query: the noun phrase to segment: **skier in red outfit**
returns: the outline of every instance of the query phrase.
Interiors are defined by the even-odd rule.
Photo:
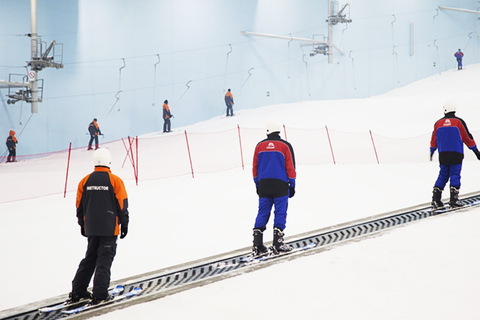
[[[458,68],[458,70],[462,70],[463,68],[462,60],[464,55],[462,51],[460,50],[462,49],[458,49],[458,50],[454,55],[457,60]]]

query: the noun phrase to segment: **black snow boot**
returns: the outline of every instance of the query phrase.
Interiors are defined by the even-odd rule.
[[[92,293],[88,291],[84,291],[86,292],[80,294],[72,292],[69,293],[69,297],[68,298],[65,302],[66,305],[71,304],[73,304],[84,301],[88,301],[92,299],[93,297]]]
[[[273,241],[272,250],[274,254],[278,254],[282,252],[287,252],[292,250],[293,248],[289,245],[284,243],[284,235],[283,231],[278,228],[274,228],[273,233]]]
[[[260,229],[253,229],[253,241],[252,254],[253,256],[257,256],[265,253],[268,252],[268,248],[263,244],[263,231]]]
[[[459,200],[459,188],[452,186],[450,188],[450,199],[449,204],[452,208],[455,207],[460,207],[464,206],[464,204],[463,202]]]
[[[433,209],[443,209],[444,207],[444,203],[441,201],[442,193],[443,190],[438,187],[434,187],[433,190],[432,202],[431,203]]]

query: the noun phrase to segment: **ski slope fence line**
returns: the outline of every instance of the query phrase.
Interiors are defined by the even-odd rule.
[[[180,130],[165,134],[150,134],[134,138],[130,137],[100,144],[113,152],[112,171],[125,180],[145,181],[177,177],[219,172],[241,168],[249,175],[253,159],[254,150],[257,143],[266,138],[264,128],[246,128],[238,126],[224,131],[195,133]],[[430,134],[408,138],[389,138],[370,132],[346,132],[327,128],[303,129],[299,128],[283,127],[281,136],[292,144],[295,154],[296,166],[325,165],[353,165],[364,164],[368,165],[420,163],[429,161]],[[48,153],[17,156],[18,163],[5,163],[5,157],[1,158],[0,170],[3,182],[0,186],[0,203],[51,195],[64,194],[75,191],[78,183],[84,176],[93,170],[92,161],[92,153],[85,146]],[[30,173],[34,173],[42,179],[42,187],[38,189],[38,184],[28,182]],[[465,160],[476,160],[475,155],[465,147]],[[471,132],[475,136],[480,137],[480,132]],[[432,161],[437,161],[438,152]]]

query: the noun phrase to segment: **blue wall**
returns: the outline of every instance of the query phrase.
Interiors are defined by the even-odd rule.
[[[163,122],[161,115],[163,100],[168,99],[174,117],[173,128],[218,116],[225,112],[223,98],[226,89],[231,88],[235,101],[235,110],[259,107],[265,105],[311,100],[361,98],[379,94],[457,66],[453,54],[459,47],[465,52],[464,65],[479,63],[479,15],[437,9],[438,5],[476,10],[479,2],[464,0],[435,1],[431,0],[415,1],[390,0],[350,1],[345,11],[354,22],[347,25],[339,24],[334,27],[334,42],[344,53],[334,52],[333,63],[329,65],[327,55],[310,56],[312,46],[301,46],[300,42],[241,35],[241,30],[297,37],[323,39],[327,36],[327,0],[38,0],[38,33],[47,44],[54,40],[64,45],[64,69],[45,69],[38,74],[45,81],[43,99],[37,114],[30,114],[30,104],[7,105],[7,89],[0,89],[0,132],[6,137],[11,128],[19,135],[18,154],[48,152],[65,149],[71,141],[74,147],[84,146],[88,142],[87,125],[96,116],[107,141],[161,130]],[[30,60],[30,38],[22,35],[30,32],[30,0],[1,0],[0,5],[0,79],[7,80],[11,73],[26,74],[25,64]],[[413,44],[411,37],[412,24],[414,32]]]

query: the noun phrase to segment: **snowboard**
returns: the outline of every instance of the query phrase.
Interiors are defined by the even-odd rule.
[[[37,310],[41,313],[46,313],[67,308],[76,307],[86,304],[90,302],[90,299],[81,299],[77,302],[73,303],[69,303],[65,302],[61,303],[51,306],[40,308]],[[119,285],[114,288],[109,290],[109,294],[114,295],[114,296],[123,293],[124,289],[124,286],[120,285]]]
[[[135,287],[132,291],[125,293],[114,295],[113,299],[95,304],[88,303],[84,305],[80,306],[76,308],[66,310],[62,310],[62,313],[66,315],[76,314],[82,312],[93,309],[98,308],[117,302],[121,300],[127,299],[137,295],[141,294],[143,290],[139,287]]]
[[[450,212],[451,212],[476,206],[480,205],[480,201],[478,200],[471,203],[467,203],[463,206],[459,207],[451,207],[447,202],[444,207],[445,208],[440,209],[436,209],[432,208],[429,210],[435,215]]]
[[[317,242],[311,242],[306,245],[295,248],[290,251],[282,252],[275,253],[272,248],[273,247],[270,247],[268,252],[260,255],[254,256],[250,254],[240,259],[240,263],[249,264],[257,263],[278,258],[284,256],[292,254],[297,252],[304,251],[311,249],[317,246]]]

